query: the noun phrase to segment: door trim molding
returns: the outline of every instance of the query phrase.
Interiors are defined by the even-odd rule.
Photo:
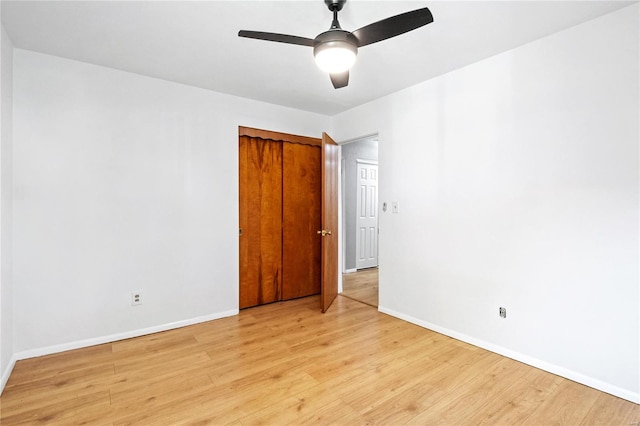
[[[379,162],[374,160],[356,159],[356,163],[359,164],[363,164],[374,165],[378,166],[379,164]]]
[[[245,136],[255,138],[277,141],[302,144],[304,145],[321,146],[323,141],[319,138],[318,138],[271,131],[241,126],[238,126],[239,137]]]

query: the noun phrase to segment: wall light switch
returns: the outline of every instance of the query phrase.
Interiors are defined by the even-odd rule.
[[[399,202],[397,201],[393,201],[392,204],[392,213],[399,213]]]

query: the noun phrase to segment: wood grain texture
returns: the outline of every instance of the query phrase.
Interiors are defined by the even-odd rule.
[[[335,141],[327,134],[323,132],[322,142],[322,230],[331,231],[331,235],[327,235],[322,238],[321,297],[321,307],[323,312],[327,311],[336,297],[338,290],[338,244],[339,240],[338,227],[338,190],[339,148]]]
[[[351,273],[343,274],[343,290],[341,295],[374,307],[378,307],[378,268],[368,268]]]
[[[118,425],[131,424],[150,425],[197,424],[230,425],[372,425],[480,425],[635,425],[640,419],[640,406],[386,315],[369,306],[340,296],[326,314],[319,313],[319,295],[242,310],[239,315],[164,332],[18,362],[0,399],[0,422],[3,426],[29,424],[63,425],[76,424]]]
[[[321,146],[322,142],[321,138],[316,138],[292,134],[277,132],[266,130],[247,127],[239,126],[239,136],[246,136],[252,138],[257,138],[265,140],[269,140],[292,143],[316,146]]]
[[[276,301],[282,299],[282,143],[241,136],[239,140],[239,197],[240,227],[242,231],[240,238],[240,284],[239,307],[243,308]]]
[[[283,278],[283,300],[291,299],[320,293],[321,238],[316,232],[321,229],[321,147],[315,146],[287,143],[283,143]]]
[[[239,201],[241,235],[240,240],[240,287],[239,308],[243,308],[320,293],[320,240],[316,233],[320,229],[321,207],[321,151],[319,139],[241,127],[239,131]]]

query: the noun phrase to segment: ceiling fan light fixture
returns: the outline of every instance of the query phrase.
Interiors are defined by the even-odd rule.
[[[284,34],[255,31],[240,30],[238,36],[243,37],[290,44],[313,47],[315,60],[319,68],[330,74],[330,78],[334,88],[339,89],[348,85],[350,68],[355,64],[358,48],[359,48],[403,34],[433,22],[433,17],[430,10],[426,7],[386,18],[360,28],[352,32],[343,30],[338,22],[338,13],[343,7],[347,0],[324,0],[333,17],[330,29],[320,34],[313,39],[309,38]]]
[[[331,74],[344,72],[349,70],[355,63],[357,55],[357,47],[351,43],[344,41],[331,41],[320,44],[314,48],[314,55],[316,63],[320,69]]]

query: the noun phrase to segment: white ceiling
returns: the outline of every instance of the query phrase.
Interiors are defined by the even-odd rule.
[[[294,108],[332,115],[372,100],[626,6],[636,1],[348,1],[339,17],[342,28],[352,31],[368,24],[399,13],[427,6],[434,16],[434,23],[392,39],[361,48],[347,88],[335,90],[328,77],[315,66],[311,48],[242,38],[236,36],[240,29],[285,33],[312,38],[329,28],[332,16],[322,0],[288,1],[12,1],[2,0],[2,21],[15,47],[45,53]]]

